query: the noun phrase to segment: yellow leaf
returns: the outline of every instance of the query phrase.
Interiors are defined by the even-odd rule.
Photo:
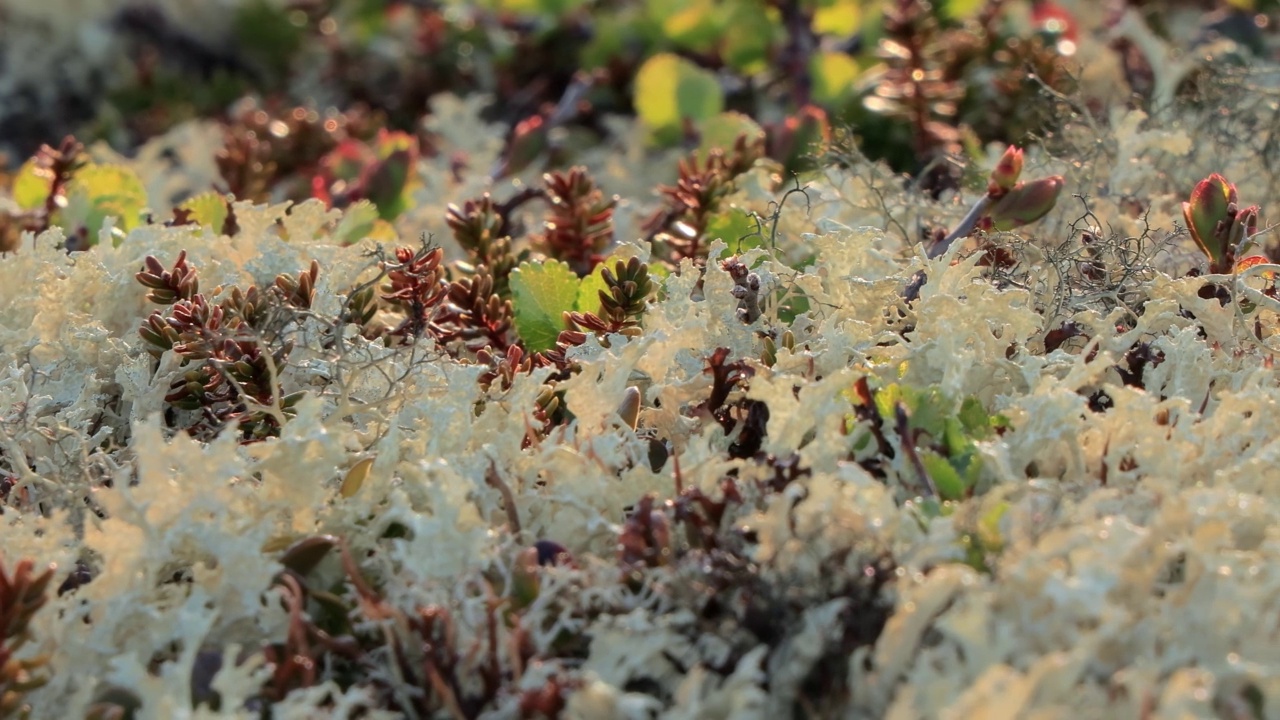
[[[340,489],[340,495],[345,498],[353,497],[360,489],[369,476],[375,460],[374,458],[367,458],[358,462],[349,470],[341,484]]]

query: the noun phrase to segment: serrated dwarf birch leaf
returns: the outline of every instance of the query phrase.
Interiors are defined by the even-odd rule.
[[[370,474],[375,458],[366,458],[356,463],[348,472],[341,483],[339,491],[341,496],[345,498],[353,497],[360,489]]]
[[[945,500],[958,500],[964,497],[966,486],[965,481],[948,459],[931,451],[923,450],[919,454],[922,462],[941,498]]]
[[[563,313],[574,310],[579,291],[580,280],[566,263],[559,261],[552,261],[541,264],[523,263],[511,273],[509,282],[512,293],[515,326],[518,333],[530,351],[540,351],[552,349],[560,332],[565,329]]]
[[[229,213],[227,201],[220,193],[209,191],[192,197],[182,203],[178,208],[187,212],[190,219],[203,227],[208,228],[216,234],[221,234]]]
[[[51,190],[53,178],[48,170],[39,168],[34,158],[27,161],[22,165],[14,179],[12,190],[13,199],[22,210],[33,210],[44,204]]]

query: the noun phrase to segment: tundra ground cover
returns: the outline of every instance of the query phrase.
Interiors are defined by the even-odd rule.
[[[2,91],[29,104],[0,123],[15,153],[0,194],[0,499],[0,717],[666,717],[1270,717],[1280,707],[1276,567],[1276,252],[1266,222],[1274,199],[1275,44],[1269,6],[1236,3],[1209,16],[1190,4],[805,2],[732,3],[230,4],[83,8],[73,24],[48,5],[5,4],[4,52],[48,52],[47,77],[9,62]],[[79,72],[107,58],[128,70],[95,97]]]

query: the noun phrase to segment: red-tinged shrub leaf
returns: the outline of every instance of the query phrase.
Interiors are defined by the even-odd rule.
[[[1268,257],[1257,255],[1253,255],[1243,258],[1236,262],[1234,269],[1234,273],[1240,273],[1253,266],[1271,263]],[[1261,276],[1268,279],[1274,279],[1276,274],[1272,271],[1264,271]]]
[[[381,217],[385,220],[392,220],[407,208],[402,196],[412,168],[413,158],[409,150],[396,150],[390,156],[374,165],[365,185],[365,196],[377,205]]]
[[[1220,175],[1215,173],[1201,181],[1192,192],[1189,202],[1183,203],[1184,217],[1192,237],[1214,265],[1222,263],[1226,255],[1225,238],[1218,238],[1215,233],[1218,223],[1228,220],[1228,207],[1236,201],[1236,188]]]
[[[415,137],[402,131],[389,131],[381,129],[375,142],[376,151],[378,159],[386,159],[398,151],[405,151],[416,157],[418,145]]]
[[[376,155],[362,142],[350,139],[345,139],[324,158],[321,164],[327,171],[331,178],[344,180],[349,182],[358,178],[365,167],[376,160]]]
[[[549,130],[542,115],[533,115],[521,121],[516,125],[501,168],[496,174],[500,177],[506,177],[520,172],[529,166],[549,148]]]

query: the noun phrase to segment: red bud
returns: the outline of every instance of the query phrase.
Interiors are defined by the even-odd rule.
[[[1022,170],[1024,162],[1023,151],[1015,146],[1009,146],[990,175],[988,190],[988,194],[994,198],[998,198],[1015,187]]]

